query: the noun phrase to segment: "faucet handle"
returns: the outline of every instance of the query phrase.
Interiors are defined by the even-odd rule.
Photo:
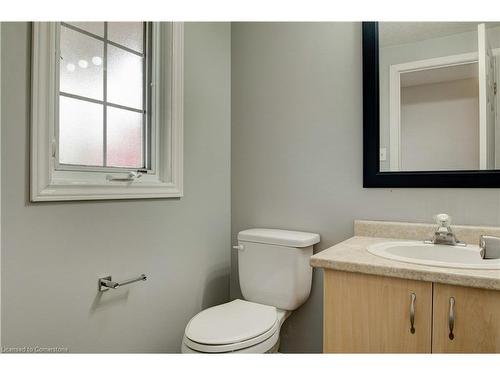
[[[448,214],[444,213],[440,213],[442,214],[438,214],[434,215],[434,219],[436,223],[437,224],[441,227],[448,227],[451,223],[451,218]]]

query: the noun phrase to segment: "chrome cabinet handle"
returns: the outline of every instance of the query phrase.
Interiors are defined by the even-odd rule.
[[[414,322],[415,324],[415,307],[416,295],[415,293],[411,293],[410,312],[410,333],[413,334],[415,333]]]
[[[453,334],[455,319],[455,301],[454,297],[450,297],[449,302],[449,316],[448,320],[449,328],[449,339],[452,340],[454,339],[454,332]]]

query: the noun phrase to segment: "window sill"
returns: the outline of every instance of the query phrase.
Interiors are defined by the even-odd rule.
[[[146,174],[131,181],[125,181],[109,180],[109,177],[120,178],[125,177],[123,172],[117,173],[54,170],[47,176],[43,176],[39,179],[33,179],[31,188],[32,194],[31,201],[56,201],[79,200],[126,199],[151,198],[170,198],[183,196],[181,178],[179,173],[174,174],[175,178],[167,178],[161,175],[155,174]]]
[[[56,183],[48,185],[44,188],[39,190],[36,195],[32,195],[32,201],[63,201],[86,200],[104,200],[127,199],[154,198],[166,198],[183,197],[182,191],[179,187],[172,183],[161,183],[139,182],[111,182],[105,185],[95,185],[74,183],[70,184]]]

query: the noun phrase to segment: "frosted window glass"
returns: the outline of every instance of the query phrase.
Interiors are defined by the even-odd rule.
[[[75,99],[60,96],[59,117],[59,162],[63,164],[69,164],[99,166],[103,165],[103,105]]]
[[[65,22],[67,23],[74,26],[98,36],[103,37],[104,37],[104,22]]]
[[[107,166],[141,168],[144,166],[143,157],[143,125],[142,127],[143,118],[142,114],[135,112],[111,107],[107,107]]]
[[[65,27],[61,25],[60,46],[61,50],[60,71],[60,91],[100,100],[103,100],[103,54],[104,46],[103,42]]]
[[[108,39],[116,43],[117,43],[141,53],[143,52],[143,38],[144,22],[108,22]]]
[[[143,58],[134,54],[108,44],[108,58],[107,81],[107,100],[112,103],[126,106],[138,109],[142,109],[143,95]]]

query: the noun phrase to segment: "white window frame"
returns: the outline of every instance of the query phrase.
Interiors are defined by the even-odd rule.
[[[56,160],[57,150],[56,133],[58,116],[59,34],[60,23],[55,22],[34,22],[33,26],[32,79],[31,162],[30,196],[32,201],[97,200],[106,199],[159,198],[183,197],[183,23],[176,22],[166,23],[155,22],[152,26],[152,75],[151,108],[152,170],[138,178],[128,178],[131,171],[125,170],[71,170],[57,169]]]

